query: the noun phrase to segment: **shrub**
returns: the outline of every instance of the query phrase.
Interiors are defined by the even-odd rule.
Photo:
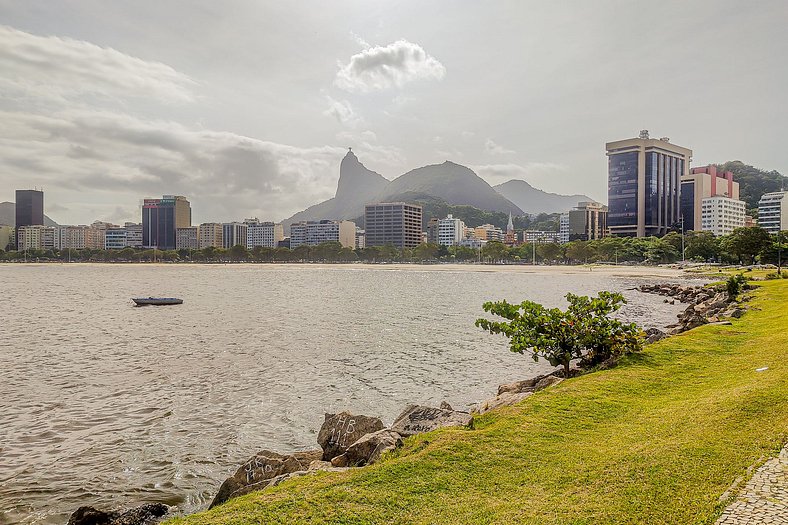
[[[742,274],[737,274],[729,277],[726,282],[726,287],[729,299],[732,302],[736,300],[740,294],[744,287],[748,279]]]
[[[566,298],[570,304],[566,311],[556,308],[549,309],[533,301],[525,301],[516,306],[505,301],[484,303],[483,310],[508,320],[507,322],[478,319],[475,324],[493,334],[502,334],[510,338],[510,350],[519,353],[530,353],[534,360],[545,359],[553,366],[563,366],[565,378],[569,376],[570,362],[574,359],[582,359],[583,365],[592,365],[642,348],[642,331],[633,323],[624,323],[609,316],[626,302],[621,294],[602,291],[594,298],[567,294]]]

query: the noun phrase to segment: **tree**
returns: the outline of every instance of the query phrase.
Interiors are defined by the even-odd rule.
[[[506,301],[484,303],[483,310],[508,320],[508,322],[477,319],[475,325],[494,334],[503,334],[509,338],[511,351],[518,353],[530,353],[534,360],[545,359],[553,366],[562,366],[565,378],[569,376],[571,360],[584,358],[583,352],[587,350],[587,360],[594,364],[601,359],[639,350],[642,346],[641,331],[633,324],[625,324],[608,316],[625,302],[621,294],[601,291],[596,298],[566,294],[570,305],[566,311],[556,308],[547,308],[529,300],[517,305],[510,304]]]
[[[439,247],[438,245],[431,243],[422,243],[413,249],[413,257],[415,260],[422,261],[433,260],[437,259]]]
[[[566,258],[573,261],[584,263],[594,256],[594,250],[588,241],[572,241],[566,245],[565,250]]]
[[[229,249],[229,255],[232,261],[238,262],[244,261],[249,257],[249,253],[246,247],[240,244],[236,244]]]
[[[559,259],[561,255],[562,251],[561,245],[554,243],[546,243],[542,244],[538,244],[536,248],[537,254],[542,260],[549,262],[553,262]]]
[[[771,242],[770,234],[764,229],[759,227],[743,227],[734,229],[732,233],[725,237],[721,241],[721,245],[724,250],[735,256],[740,264],[753,264],[757,255]]]
[[[685,254],[686,258],[703,262],[719,259],[720,251],[719,241],[711,232],[703,231],[691,231],[686,233],[685,238],[686,245],[685,250]]]
[[[482,257],[490,259],[490,262],[495,263],[504,260],[508,253],[508,248],[502,242],[496,241],[489,241],[482,248]]]
[[[648,262],[655,264],[659,264],[675,262],[679,257],[679,253],[671,243],[662,239],[656,238],[651,241],[649,246],[646,251],[645,255]]]

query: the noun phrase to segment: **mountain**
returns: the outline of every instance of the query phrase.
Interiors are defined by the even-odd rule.
[[[447,161],[441,164],[421,167],[404,174],[391,182],[378,197],[378,201],[382,202],[403,200],[402,195],[415,194],[437,198],[451,205],[468,205],[482,210],[523,215],[523,210],[491,187],[488,183],[467,167]]]
[[[523,215],[522,210],[497,192],[486,182],[468,168],[448,161],[438,165],[430,165],[415,169],[391,181],[364,166],[350,150],[341,162],[339,183],[335,197],[310,207],[282,221],[286,232],[291,223],[299,221],[327,219],[340,220],[357,220],[364,215],[364,205],[374,202],[419,201],[423,200],[440,201],[450,205],[467,205],[487,211]]]
[[[11,202],[0,202],[0,225],[4,225],[15,226],[16,219],[15,218],[15,203]],[[49,216],[44,215],[44,222],[46,226],[55,226],[58,224],[48,217]]]
[[[585,195],[564,195],[546,192],[535,188],[523,180],[514,179],[493,187],[496,191],[526,212],[531,214],[548,213],[562,213],[576,207],[579,202],[595,200]]]
[[[352,151],[349,151],[340,163],[340,176],[336,193],[334,198],[312,206],[298,213],[283,221],[284,229],[289,232],[290,223],[309,220],[331,219],[335,220],[354,219],[364,213],[364,204],[373,201],[375,197],[391,182],[379,174],[366,168]]]
[[[717,165],[719,171],[731,171],[734,175],[733,180],[739,183],[740,199],[746,202],[746,206],[748,210],[757,209],[759,200],[763,194],[771,192],[781,191],[783,188],[788,189],[788,182],[787,178],[775,170],[767,171],[746,164],[741,161],[736,160]]]

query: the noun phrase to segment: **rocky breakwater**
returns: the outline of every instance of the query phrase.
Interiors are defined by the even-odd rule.
[[[688,304],[687,308],[678,316],[678,322],[668,326],[666,332],[653,328],[646,331],[647,341],[652,342],[710,323],[723,324],[731,324],[728,319],[741,317],[747,309],[747,305],[730,297],[727,292],[725,285],[707,286],[684,286],[676,284],[649,284],[639,286],[638,291],[665,296],[665,301],[673,304],[677,301]]]
[[[386,427],[379,418],[343,412],[336,414],[327,414],[316,438],[320,449],[308,450],[285,455],[265,450],[258,453],[241,465],[235,473],[224,481],[210,506],[212,508],[233,498],[277,484],[291,478],[305,475],[317,471],[344,471],[350,468],[365,466],[377,462],[385,452],[394,450],[402,445],[404,437],[435,430],[439,428],[455,426],[473,428],[473,416],[469,413],[454,410],[446,403],[437,408],[410,404],[395,420],[390,427]]]

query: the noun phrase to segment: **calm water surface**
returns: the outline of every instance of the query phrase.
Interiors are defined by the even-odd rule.
[[[285,452],[316,447],[316,435],[325,412],[344,410],[379,416],[388,424],[408,402],[435,404],[445,400],[459,409],[494,395],[498,384],[534,375],[550,367],[507,351],[506,340],[473,327],[483,301],[529,299],[559,307],[566,292],[591,293],[605,289],[624,291],[650,279],[587,273],[572,274],[526,273],[353,266],[197,265],[49,265],[0,265],[0,523],[65,523],[70,512],[85,504],[109,508],[158,501],[177,506],[182,513],[199,510],[209,503],[223,479],[251,454],[264,448]],[[650,327],[672,323],[681,307],[664,305],[661,298],[627,290],[626,316]],[[182,306],[134,308],[130,296],[176,296],[186,299]]]

